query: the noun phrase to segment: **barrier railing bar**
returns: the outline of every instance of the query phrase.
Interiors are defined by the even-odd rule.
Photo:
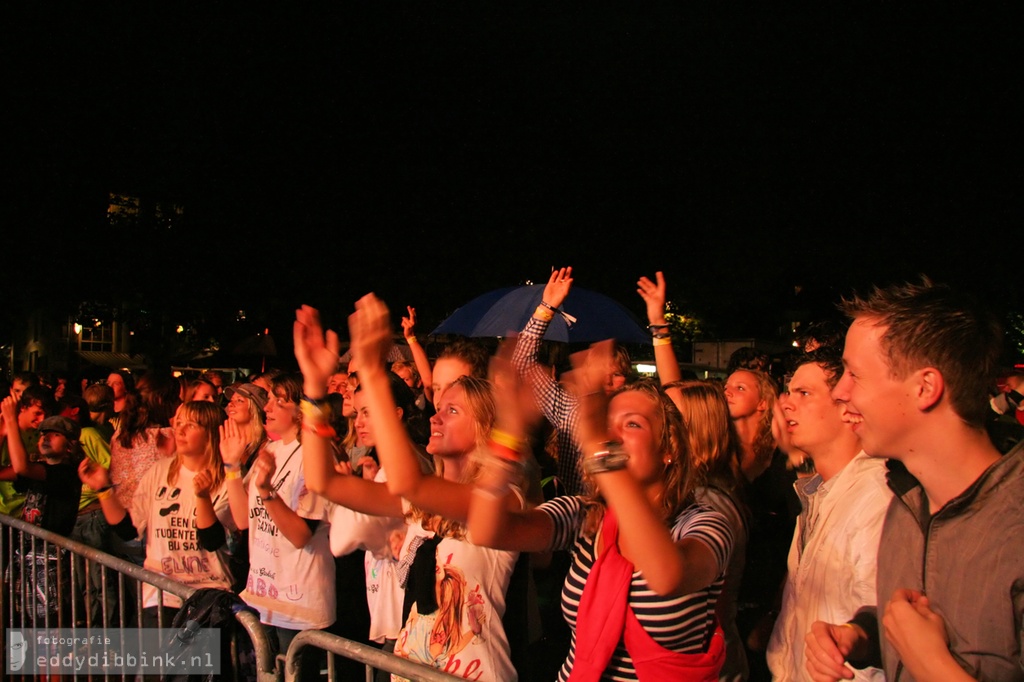
[[[141,586],[145,582],[157,589],[157,605],[163,604],[163,593],[167,592],[185,601],[195,592],[193,588],[92,547],[7,515],[0,514],[0,555],[6,562],[5,570],[15,571],[15,547],[14,532],[19,530],[17,545],[22,563],[18,568],[21,572],[19,590],[21,610],[15,619],[15,581],[11,580],[5,589],[0,588],[0,613],[8,614],[9,620],[0,617],[0,641],[6,642],[6,627],[30,628],[33,621],[28,614],[37,612],[36,591],[28,589],[36,582],[26,575],[26,534],[29,538],[34,563],[40,543],[45,548],[50,544],[68,550],[72,555],[72,567],[74,555],[82,556],[86,570],[90,560],[117,572],[120,620],[119,627],[123,632],[126,626],[126,578],[134,580],[139,587],[135,591],[137,620],[135,624],[140,644],[144,601]],[[252,641],[256,656],[258,682],[280,682],[282,672],[276,670],[267,631],[256,614],[249,611],[240,611],[234,615]],[[105,606],[106,582],[104,573],[103,582],[101,616],[104,625],[108,625]],[[157,609],[157,622],[161,628],[171,626],[165,620],[162,607]],[[6,653],[4,649],[0,654],[0,665],[6,665]],[[44,573],[44,591],[49,578],[48,573]],[[7,528],[6,543],[2,526]],[[91,621],[87,607],[85,617]]]
[[[305,630],[295,636],[287,652],[285,668],[285,682],[302,682],[299,678],[299,654],[305,646],[313,646],[345,657],[375,668],[420,682],[454,682],[462,679],[431,667],[410,661],[370,646],[319,630]]]

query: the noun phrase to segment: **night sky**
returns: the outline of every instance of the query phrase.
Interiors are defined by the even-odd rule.
[[[59,298],[77,290],[90,297],[131,294],[159,305],[260,309],[270,322],[305,301],[340,317],[360,294],[375,289],[395,308],[416,305],[427,330],[460,304],[489,289],[545,279],[552,265],[574,264],[578,286],[605,292],[642,314],[636,277],[665,270],[671,299],[706,317],[723,337],[770,334],[792,309],[821,314],[852,288],[927,275],[974,290],[1005,310],[1021,306],[1021,93],[1019,24],[1011,10],[842,6],[750,8],[714,3],[630,3],[598,8],[591,3],[334,3],[328,7],[258,9],[186,1],[157,8],[135,2],[79,7],[27,2],[2,10],[7,182],[3,284],[22,300]],[[122,234],[105,226],[106,194],[112,191],[181,202],[188,221],[172,234]]]

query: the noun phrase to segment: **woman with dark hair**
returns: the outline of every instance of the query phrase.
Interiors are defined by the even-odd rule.
[[[126,398],[120,420],[111,442],[111,457],[110,476],[120,502],[126,508],[131,506],[137,484],[152,465],[161,459],[174,454],[174,438],[169,424],[179,405],[177,382],[168,374],[151,370],[138,378],[135,390]]]
[[[218,395],[216,386],[208,380],[203,378],[196,378],[189,382],[184,395],[184,402],[197,401],[217,402]]]
[[[143,475],[130,505],[126,508],[114,493],[108,471],[86,460],[78,467],[82,482],[96,490],[106,519],[114,531],[125,540],[145,535],[145,568],[194,588],[230,588],[231,578],[224,550],[224,528],[234,529],[224,484],[225,476],[219,448],[219,429],[226,415],[214,404],[205,401],[184,403],[174,421],[175,454],[158,462]],[[181,604],[180,598],[164,591],[162,603],[158,602],[158,589],[143,582],[144,626],[157,627],[162,616],[164,625],[168,625]]]
[[[127,399],[135,392],[135,381],[133,375],[126,370],[119,369],[111,371],[106,380],[106,384],[111,387],[114,392],[114,407],[115,419],[118,419],[125,407]]]

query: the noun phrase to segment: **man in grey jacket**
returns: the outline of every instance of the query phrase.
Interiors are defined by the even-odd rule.
[[[876,289],[868,296],[844,301],[845,311],[853,318],[844,349],[844,374],[832,395],[847,405],[849,418],[868,455],[890,458],[888,482],[895,495],[886,516],[879,550],[878,607],[864,610],[848,624],[814,623],[807,637],[807,669],[815,680],[852,679],[851,668],[880,657],[888,680],[1024,680],[1021,650],[1024,598],[1024,451],[1019,447],[1002,457],[987,435],[988,391],[993,384],[1002,350],[1002,334],[997,322],[970,300],[928,280],[918,284]]]

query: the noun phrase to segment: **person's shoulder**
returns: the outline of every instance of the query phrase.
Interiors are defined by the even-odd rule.
[[[862,451],[849,463],[850,473],[854,479],[853,485],[860,488],[883,488],[887,493],[891,492],[886,482],[887,465],[885,458],[873,457]]]
[[[142,475],[139,480],[140,484],[145,481],[149,480],[153,478],[166,477],[167,474],[175,458],[173,457],[163,457],[158,459],[151,464]]]
[[[718,511],[711,506],[705,503],[694,503],[680,511],[676,516],[674,526],[678,530],[680,530],[698,525],[724,525],[729,528],[728,518],[722,512]]]
[[[550,513],[560,511],[564,513],[577,513],[585,507],[585,498],[577,495],[559,495],[538,505],[537,509],[541,509]]]

